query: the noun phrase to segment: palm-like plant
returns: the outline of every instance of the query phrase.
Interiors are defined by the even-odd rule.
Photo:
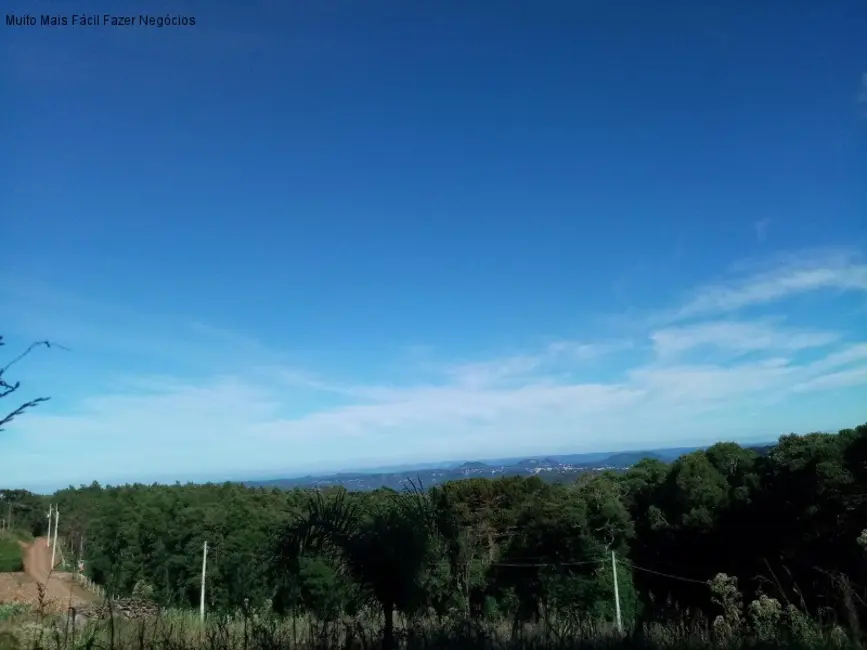
[[[414,485],[403,493],[391,493],[376,499],[366,495],[350,495],[343,490],[328,498],[317,492],[310,500],[302,513],[291,521],[278,535],[277,554],[278,565],[285,571],[294,571],[299,557],[306,553],[319,553],[333,558],[338,569],[346,578],[354,582],[363,596],[380,607],[384,613],[383,648],[389,650],[394,647],[394,610],[410,614],[423,605],[423,591],[420,587],[420,575],[430,558],[436,532],[435,521],[427,494]]]

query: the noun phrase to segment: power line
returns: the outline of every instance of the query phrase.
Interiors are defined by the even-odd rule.
[[[549,562],[545,563],[529,562],[494,562],[491,566],[530,568],[565,567],[597,565],[607,564],[610,560],[606,559],[591,560],[574,562]],[[690,578],[643,567],[637,565],[626,560],[618,558],[617,562],[627,566],[635,570],[682,582],[702,585],[707,586],[707,581]]]
[[[707,581],[705,581],[679,576],[641,567],[624,560],[619,560],[619,562],[630,567],[631,568],[640,571],[663,577],[688,583],[700,584],[708,587]]]
[[[527,568],[536,567],[540,568],[547,567],[569,567],[576,566],[597,565],[602,564],[607,562],[607,560],[588,560],[590,561],[567,562],[550,562],[546,563],[524,562],[496,562],[492,563],[492,566],[510,567],[520,567]]]

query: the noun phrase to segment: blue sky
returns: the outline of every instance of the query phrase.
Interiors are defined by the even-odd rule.
[[[46,394],[53,398],[0,433],[0,485],[38,488],[99,481],[199,479],[284,474],[418,461],[653,447],[774,438],[781,433],[852,426],[867,419],[867,40],[867,9],[859,0],[744,3],[646,2],[344,2],[154,3],[147,11],[197,16],[196,27],[2,28],[4,104],[4,155],[0,160],[4,247],[0,294],[5,360],[34,340],[50,338],[71,350],[41,350],[10,370],[23,398]],[[139,13],[111,4],[66,0],[37,4],[14,1],[10,11],[50,7],[54,13]]]

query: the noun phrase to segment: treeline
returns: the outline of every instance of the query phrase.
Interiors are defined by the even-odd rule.
[[[383,612],[388,636],[392,611],[410,617],[455,615],[522,622],[551,616],[614,620],[612,550],[615,556],[623,621],[682,619],[684,612],[702,612],[712,619],[733,605],[719,594],[735,584],[717,574],[736,577],[738,594],[748,602],[764,595],[818,619],[864,626],[867,603],[867,439],[867,424],[835,434],[788,435],[761,455],[732,443],[721,443],[668,463],[646,459],[625,472],[582,476],[573,484],[548,484],[537,478],[469,479],[426,490],[411,484],[405,492],[285,491],[244,487],[237,484],[92,486],[63,490],[48,498],[19,491],[0,492],[0,504],[13,504],[14,517],[37,535],[45,533],[48,500],[61,508],[60,532],[67,554],[84,556],[87,575],[113,593],[146,595],[169,607],[198,605],[203,541],[209,544],[207,604],[210,610],[238,611],[267,606],[278,612],[309,612],[322,620],[334,620],[372,606]]]

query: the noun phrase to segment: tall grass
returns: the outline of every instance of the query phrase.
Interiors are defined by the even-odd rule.
[[[382,621],[373,614],[324,623],[309,616],[285,618],[262,614],[210,617],[203,626],[193,612],[168,611],[150,620],[80,621],[72,611],[68,615],[51,618],[32,613],[18,612],[0,623],[0,650],[69,650],[88,649],[129,650],[275,650],[288,648],[302,650],[372,650],[380,647]],[[484,622],[432,617],[401,621],[397,636],[397,647],[402,650],[558,650],[585,649],[660,650],[666,649],[723,650],[755,649],[854,650],[862,647],[839,628],[800,630],[778,630],[774,635],[758,635],[748,629],[723,635],[705,620],[700,618],[671,625],[652,624],[636,626],[620,635],[609,622],[552,619],[542,624],[515,626],[505,620]]]

